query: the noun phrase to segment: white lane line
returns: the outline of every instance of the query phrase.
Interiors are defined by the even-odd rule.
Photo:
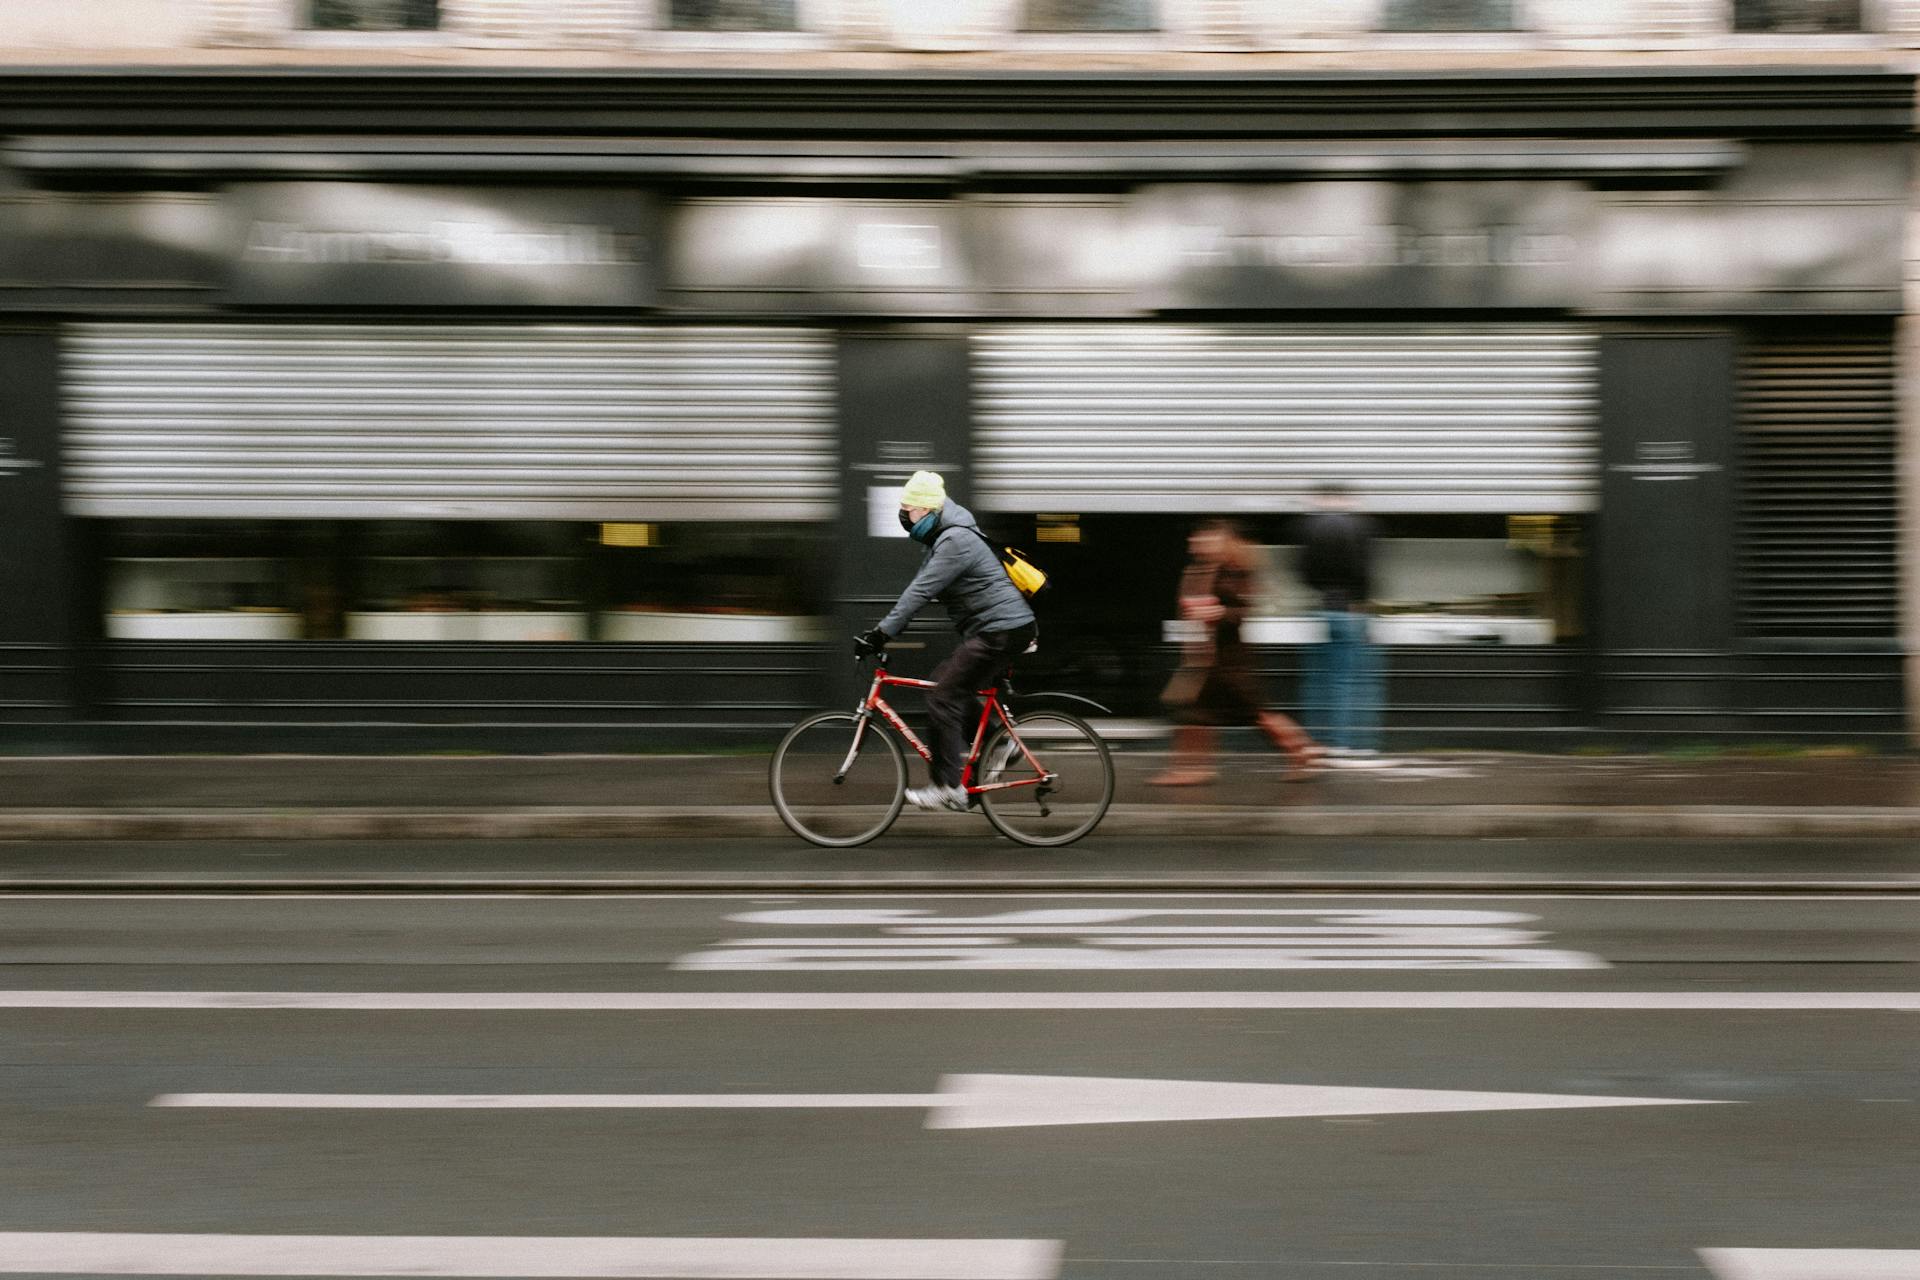
[[[418,1276],[488,1278],[680,1278],[697,1275],[705,1280],[1048,1280],[1057,1275],[1061,1249],[1058,1241],[1005,1239],[495,1237],[198,1235],[127,1233],[0,1233],[0,1273],[243,1276]]]
[[[153,1097],[148,1106],[180,1108],[333,1109],[751,1109],[910,1108],[927,1110],[929,1128],[977,1128],[1618,1107],[1724,1105],[1720,1100],[1550,1094],[1016,1074],[945,1075],[936,1094],[524,1094],[519,1095],[251,1093],[174,1093]]]
[[[1847,901],[1868,909],[1877,903],[1909,908],[1920,898],[1920,878],[1908,886],[1887,887],[1876,881],[1873,893],[1742,890],[1732,884],[1712,892],[1664,892],[1659,882],[1646,882],[1636,892],[1561,892],[1503,889],[1494,884],[1482,889],[1401,889],[1357,881],[1353,888],[1295,892],[1282,886],[1204,891],[1066,890],[907,893],[872,890],[835,895],[847,901],[956,900],[1024,901],[1029,900],[1107,900],[1150,901],[1222,899],[1371,902],[1433,900],[1594,901],[1623,902],[1778,902]],[[0,902],[101,901],[271,901],[534,901],[564,905],[589,899],[558,897],[550,890],[519,889],[464,890],[457,892],[427,890],[263,891],[256,889],[68,891],[55,892],[0,885]],[[769,889],[755,887],[724,891],[623,888],[595,888],[591,900],[758,901],[795,901],[768,897]]]
[[[1353,991],[1227,991],[669,992],[405,992],[0,990],[0,1009],[65,1009],[398,1011],[768,1012],[785,1011],[1098,1011],[1244,1009],[1291,1010],[1571,1010],[1674,1011],[1920,1011],[1920,992],[1691,992]]]
[[[477,1109],[669,1109],[673,1110],[740,1109],[939,1108],[952,1100],[942,1094],[355,1094],[331,1093],[162,1093],[149,1101],[149,1107],[224,1109],[383,1109],[408,1110]]]
[[[1773,1249],[1723,1248],[1699,1250],[1708,1268],[1721,1280],[1920,1280],[1920,1250],[1852,1249]]]

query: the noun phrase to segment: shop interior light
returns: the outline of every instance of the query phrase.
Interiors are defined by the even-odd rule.
[[[1552,552],[1564,534],[1559,517],[1552,515],[1508,515],[1507,520],[1507,541],[1510,549],[1545,554]]]
[[[1036,518],[1036,541],[1043,543],[1068,543],[1077,544],[1082,540],[1078,514],[1037,514]]]
[[[601,528],[601,544],[608,547],[641,548],[657,547],[661,545],[659,525],[651,523],[623,523],[602,523]]]

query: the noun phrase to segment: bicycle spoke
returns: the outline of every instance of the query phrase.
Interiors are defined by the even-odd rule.
[[[1025,844],[1046,846],[1063,845],[1078,839],[1096,827],[1111,801],[1114,783],[1112,760],[1104,744],[1086,722],[1065,713],[1046,711],[1015,717],[1018,742],[1002,728],[985,747],[980,785],[1001,784],[1000,789],[981,792],[981,801],[992,824],[1010,838]]]
[[[870,721],[854,742],[858,718],[850,713],[824,713],[796,725],[777,748],[769,772],[774,807],[791,831],[814,843],[838,848],[865,843],[885,831],[900,811],[906,771],[897,742],[879,725]]]

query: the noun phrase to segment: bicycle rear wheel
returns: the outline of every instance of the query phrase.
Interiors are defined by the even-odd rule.
[[[827,847],[852,847],[871,841],[889,828],[903,806],[906,771],[900,746],[881,724],[844,712],[826,712],[811,717],[794,726],[777,747],[770,764],[769,783],[774,808],[790,830],[810,842]],[[853,752],[856,729],[859,733],[859,750]]]
[[[1093,729],[1077,716],[1047,709],[1014,717],[1017,743],[1002,726],[984,747],[977,784],[1026,781],[1052,775],[1048,781],[979,793],[986,816],[998,831],[1020,844],[1048,847],[1070,844],[1094,829],[1110,806],[1114,789],[1114,770],[1108,748]],[[1022,743],[1039,765],[1038,771],[1019,748]]]

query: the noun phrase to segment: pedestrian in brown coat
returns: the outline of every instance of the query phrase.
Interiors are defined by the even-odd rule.
[[[1189,562],[1181,577],[1177,615],[1191,625],[1192,635],[1183,648],[1181,664],[1162,697],[1177,726],[1171,766],[1150,781],[1161,786],[1207,785],[1216,779],[1213,760],[1219,727],[1250,726],[1259,728],[1273,745],[1287,754],[1294,777],[1307,777],[1319,764],[1321,752],[1292,719],[1266,709],[1250,651],[1240,633],[1252,605],[1252,545],[1236,525],[1224,520],[1205,520],[1189,536]]]

